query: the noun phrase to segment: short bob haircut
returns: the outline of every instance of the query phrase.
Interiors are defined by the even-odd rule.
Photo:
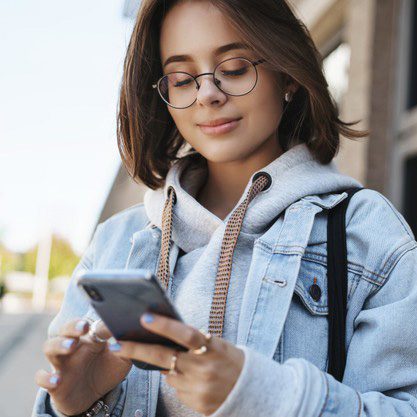
[[[297,143],[306,143],[316,160],[323,164],[329,163],[338,152],[340,144],[339,135],[352,139],[368,136],[368,132],[355,130],[349,127],[358,122],[347,123],[339,119],[337,106],[330,94],[322,68],[322,57],[316,48],[306,27],[295,15],[285,0],[198,0],[209,2],[222,12],[246,44],[260,55],[277,74],[287,74],[300,85],[290,103],[284,103],[285,112],[277,130],[279,143],[284,152]],[[192,147],[185,153],[187,143],[178,130],[164,103],[151,85],[163,75],[159,48],[160,28],[165,15],[178,1],[197,1],[193,0],[143,0],[139,9],[126,54],[117,115],[117,141],[122,160],[129,174],[135,181],[143,183],[151,189],[159,188],[164,185],[167,172],[174,161],[187,154],[196,152]]]

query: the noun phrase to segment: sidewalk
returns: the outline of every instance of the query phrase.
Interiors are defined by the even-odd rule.
[[[37,369],[42,368],[48,370],[49,366],[43,355],[42,347],[45,340],[48,324],[53,319],[53,314],[5,314],[0,311],[0,403],[1,417],[30,417],[33,404],[37,389],[34,380],[34,375]]]

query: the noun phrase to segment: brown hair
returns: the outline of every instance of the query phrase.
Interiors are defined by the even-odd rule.
[[[351,139],[365,137],[369,133],[349,128],[357,122],[347,123],[339,119],[337,106],[330,94],[322,69],[322,59],[312,40],[307,28],[295,15],[285,0],[206,0],[221,10],[246,44],[266,60],[270,68],[280,73],[287,74],[300,85],[291,102],[285,104],[284,113],[277,132],[281,148],[286,152],[293,144],[305,142],[317,161],[327,165],[339,151],[339,134]],[[177,128],[164,103],[152,85],[163,74],[159,51],[159,40],[161,24],[165,15],[178,0],[143,0],[132,33],[124,63],[124,72],[121,86],[117,122],[117,134],[119,150],[124,164],[130,175],[152,189],[160,188],[164,183],[166,175],[173,162],[179,158],[178,152],[186,143]]]

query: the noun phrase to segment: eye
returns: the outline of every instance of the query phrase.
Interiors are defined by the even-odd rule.
[[[234,58],[226,61],[219,66],[216,72],[220,74],[225,77],[237,77],[245,75],[253,68],[250,62],[246,60],[238,58]]]
[[[190,84],[191,80],[189,77],[188,79],[187,79],[183,81],[176,82],[174,85],[175,87],[179,87],[184,86]]]
[[[243,67],[241,69],[229,71],[222,71],[222,74],[228,76],[234,76],[243,75],[247,72],[247,68]]]
[[[165,76],[164,80],[164,84],[166,84],[168,88],[170,87],[179,88],[187,86],[194,82],[193,78],[192,78],[186,74],[179,72],[175,73],[175,72]]]

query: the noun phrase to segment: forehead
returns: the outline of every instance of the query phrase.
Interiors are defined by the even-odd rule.
[[[217,47],[226,43],[240,41],[240,37],[219,9],[218,9],[209,2],[192,0],[193,1],[184,1],[177,4],[167,13],[162,23],[160,38],[160,50],[161,60],[164,61],[169,55],[192,55],[196,57],[203,57],[210,54]]]

